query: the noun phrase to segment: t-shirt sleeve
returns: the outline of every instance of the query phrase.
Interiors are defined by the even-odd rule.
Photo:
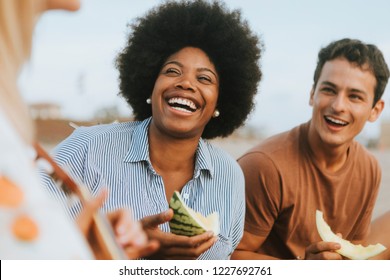
[[[281,200],[281,185],[279,172],[271,159],[263,153],[259,152],[253,152],[245,155],[238,160],[238,162],[243,170],[245,179],[246,201],[245,231],[258,235],[266,237],[271,230],[279,212]]]

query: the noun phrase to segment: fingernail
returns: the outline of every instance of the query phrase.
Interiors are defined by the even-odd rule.
[[[169,219],[171,217],[171,213],[170,215],[171,211],[169,209],[165,211],[164,214],[164,219]]]

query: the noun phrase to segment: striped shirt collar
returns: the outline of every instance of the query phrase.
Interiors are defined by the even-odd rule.
[[[133,139],[133,145],[130,146],[128,152],[124,158],[124,162],[136,162],[145,161],[151,166],[152,166],[150,161],[149,152],[148,133],[148,129],[152,119],[151,117],[141,122],[140,121],[140,125],[136,126],[131,136]],[[196,154],[195,170],[194,174],[194,178],[197,178],[200,174],[201,170],[208,171],[212,178],[214,174],[214,170],[211,159],[211,156],[206,143],[202,138],[200,138],[197,149]]]

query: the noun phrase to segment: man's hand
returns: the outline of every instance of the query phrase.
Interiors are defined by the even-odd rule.
[[[321,242],[314,243],[308,246],[305,251],[305,259],[310,260],[341,260],[343,259],[341,255],[336,252],[334,252],[342,247],[339,243],[331,242],[319,241]]]
[[[215,243],[217,239],[212,232],[206,232],[196,236],[190,237],[177,235],[170,233],[162,232],[158,226],[171,220],[173,216],[173,211],[170,209],[167,211],[154,215],[143,218],[141,222],[145,231],[150,239],[158,240],[160,244],[160,250],[155,254],[150,257],[154,259],[197,259],[200,255],[211,247]]]

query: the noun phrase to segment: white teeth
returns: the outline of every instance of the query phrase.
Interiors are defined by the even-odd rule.
[[[182,105],[187,106],[193,110],[195,110],[197,109],[195,103],[188,99],[180,98],[172,98],[168,100],[168,103],[172,105],[173,104],[178,104]],[[182,109],[185,111],[189,111],[183,108],[179,107]],[[174,107],[177,108],[179,108],[178,107]]]
[[[180,107],[174,107],[175,109],[180,111],[187,112],[193,112]]]
[[[348,122],[340,121],[342,120],[335,119],[331,117],[328,117],[327,115],[326,119],[336,124],[343,125],[343,126],[348,124]]]

